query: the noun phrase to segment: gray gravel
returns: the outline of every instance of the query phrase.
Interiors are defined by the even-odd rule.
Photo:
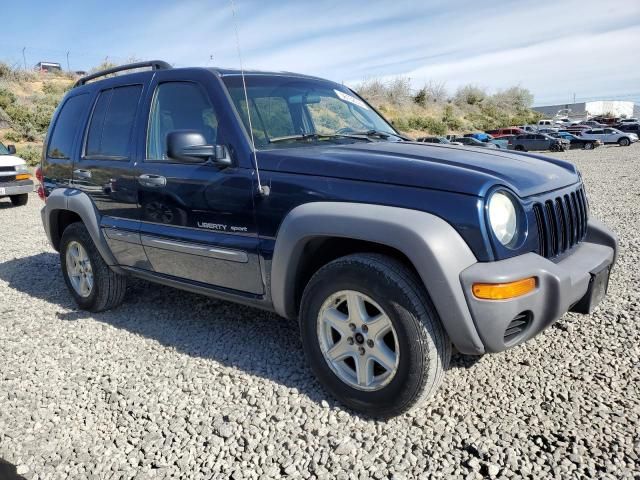
[[[387,422],[378,422],[352,415],[323,392],[304,361],[295,325],[266,313],[141,282],[131,285],[125,304],[115,311],[93,315],[76,310],[61,278],[58,257],[47,244],[39,219],[40,200],[34,195],[26,207],[10,208],[7,200],[0,201],[0,458],[14,465],[25,478],[308,478],[425,478],[431,476],[474,478],[569,477],[638,478],[640,462],[640,331],[637,320],[640,307],[640,144],[626,148],[604,147],[592,152],[572,151],[555,155],[575,161],[584,173],[592,211],[620,235],[621,252],[607,299],[592,316],[567,315],[535,340],[504,353],[478,358],[456,356],[440,391],[425,408]]]

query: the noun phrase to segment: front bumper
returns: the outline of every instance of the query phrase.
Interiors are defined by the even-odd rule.
[[[560,259],[552,261],[533,253],[529,253],[502,261],[474,264],[459,275],[473,321],[487,352],[498,352],[526,341],[536,335],[578,304],[578,307],[586,302],[580,302],[587,295],[593,274],[613,265],[616,259],[617,243],[616,236],[597,220],[590,220],[586,239]],[[537,277],[536,289],[525,295],[507,300],[482,300],[475,297],[472,292],[472,284],[477,283],[506,283],[529,277]],[[505,334],[516,317],[521,325],[526,318],[526,325],[518,335],[505,338]]]
[[[8,182],[0,182],[0,192],[5,192],[0,194],[0,197],[7,196],[29,193],[33,191],[34,185],[33,180],[20,180],[22,181]]]

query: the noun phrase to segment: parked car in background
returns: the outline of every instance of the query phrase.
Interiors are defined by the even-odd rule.
[[[544,150],[557,151],[563,151],[571,146],[570,145],[569,141],[561,138],[555,138],[545,134],[538,133],[536,134],[529,134],[519,135],[514,138],[511,143],[512,143],[514,150],[523,151],[540,151]]]
[[[467,137],[474,138],[479,141],[486,142],[492,138],[488,133],[480,132],[475,132],[473,133],[469,133],[464,135],[464,137]]]
[[[582,125],[578,124],[579,125],[572,125],[564,127],[559,129],[559,132],[567,132],[576,135],[580,135],[583,131],[588,130],[592,127],[586,125]]]
[[[595,140],[583,138],[577,136],[571,133],[563,131],[550,135],[558,138],[562,138],[568,140],[570,144],[569,149],[584,149],[588,150],[593,149],[602,145],[603,144],[601,140]]]
[[[570,125],[572,122],[572,120],[570,118],[566,117],[562,117],[558,118],[555,118],[554,121],[555,125],[560,126]]]
[[[503,149],[509,149],[509,143],[507,139],[499,138],[491,138],[488,142],[493,144],[497,146],[498,148]]]
[[[592,129],[584,131],[580,136],[586,139],[600,140],[605,144],[613,144],[617,143],[621,146],[628,146],[633,143],[638,141],[638,135],[628,132],[624,132],[614,128],[605,128],[603,129]]]
[[[495,138],[500,138],[509,135],[515,135],[524,134],[525,132],[524,130],[518,127],[511,127],[507,128],[503,128],[492,130],[485,131],[486,133],[491,135]]]
[[[538,133],[547,134],[556,133],[560,130],[557,128],[541,128],[536,132]]]
[[[621,119],[618,124],[618,125],[631,124],[638,124],[639,122],[637,118],[628,118],[624,119]]]
[[[606,126],[605,125],[595,120],[587,120],[583,121],[579,124],[594,128],[603,128]]]
[[[466,137],[473,138],[480,141],[484,143],[488,143],[493,144],[498,148],[508,149],[508,142],[499,139],[495,139],[492,135],[484,132],[477,132],[475,133],[467,134],[463,135]]]
[[[620,119],[619,117],[607,117],[597,116],[599,117],[595,117],[591,120],[597,121],[604,126],[609,126],[614,125],[619,123]]]
[[[460,143],[455,141],[451,141],[446,138],[447,137],[433,136],[430,136],[426,137],[421,137],[416,139],[417,142],[428,143],[442,144],[449,145],[463,145]]]
[[[456,141],[466,146],[478,147],[485,148],[499,148],[493,143],[480,141],[475,138],[471,137],[456,137]]]
[[[513,149],[513,140],[518,136],[516,135],[505,135],[500,137],[501,140],[505,140],[508,142],[509,148],[509,149]]]
[[[630,133],[634,133],[640,137],[640,124],[638,123],[627,123],[625,124],[621,124],[617,129],[623,132]]]
[[[33,182],[27,166],[23,160],[15,155],[16,151],[13,145],[6,146],[0,142],[0,198],[9,197],[13,206],[22,206],[27,204],[28,200],[28,193],[33,191]]]

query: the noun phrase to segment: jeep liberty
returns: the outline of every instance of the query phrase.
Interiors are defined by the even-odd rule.
[[[529,340],[568,311],[588,313],[604,298],[617,248],[616,237],[591,215],[580,172],[569,162],[533,154],[414,142],[401,135],[373,107],[346,86],[306,75],[203,68],[172,68],[161,60],[118,67],[79,79],[56,110],[45,143],[41,169],[42,223],[52,245],[59,253],[64,280],[79,307],[97,313],[122,303],[129,276],[267,310],[299,322],[303,347],[310,366],[322,385],[346,406],[373,417],[391,417],[421,404],[439,386],[454,347],[465,355],[499,352]],[[115,77],[108,74],[138,69]]]

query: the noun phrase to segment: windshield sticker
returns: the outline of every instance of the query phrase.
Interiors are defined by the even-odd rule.
[[[351,103],[360,107],[364,109],[369,110],[369,107],[361,100],[353,96],[335,89],[334,90],[334,91],[338,97],[339,98],[344,101]]]

